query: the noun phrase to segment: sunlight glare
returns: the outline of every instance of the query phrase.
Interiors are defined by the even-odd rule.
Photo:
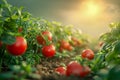
[[[99,7],[96,5],[92,3],[88,3],[88,10],[87,10],[90,15],[94,15],[98,13],[99,11]]]
[[[85,1],[82,6],[84,15],[91,17],[92,16],[98,16],[100,12],[102,6],[96,2],[94,1]]]

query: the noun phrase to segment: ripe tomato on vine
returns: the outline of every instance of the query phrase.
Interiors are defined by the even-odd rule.
[[[7,51],[11,54],[15,56],[18,56],[24,54],[27,48],[27,42],[25,38],[21,36],[17,36],[19,37],[16,37],[16,39],[15,43],[10,45],[8,44],[6,47]]]
[[[86,58],[90,60],[92,60],[94,57],[94,52],[90,49],[85,49],[87,50],[83,50],[81,54],[82,58]]]
[[[52,33],[48,31],[44,31],[43,30],[42,35],[37,35],[36,37],[38,44],[43,45],[47,44],[46,43],[45,39],[43,38],[46,37],[47,37],[48,41],[52,41]]]
[[[49,58],[54,56],[56,52],[55,47],[54,45],[50,44],[51,45],[47,45],[43,46],[42,50],[42,54],[46,57],[50,57]]]

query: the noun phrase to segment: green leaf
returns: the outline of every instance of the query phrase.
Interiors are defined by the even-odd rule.
[[[13,65],[15,66],[10,66],[10,69],[15,72],[19,72],[21,68],[19,65]]]
[[[18,19],[20,17],[16,15],[13,15],[10,17],[14,20]]]
[[[13,44],[16,40],[15,36],[9,35],[10,34],[6,34],[2,35],[1,39],[3,43],[8,44]]]
[[[118,66],[113,67],[109,72],[108,77],[108,79],[106,80],[120,80],[120,65]]]
[[[8,72],[4,73],[1,73],[0,76],[0,80],[2,80],[9,79],[13,77],[13,72]]]
[[[115,52],[113,53],[120,54],[120,41],[119,41],[117,42],[116,43],[116,44],[113,51]]]

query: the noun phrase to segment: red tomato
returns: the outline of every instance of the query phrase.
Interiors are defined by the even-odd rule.
[[[62,47],[64,49],[68,49],[69,45],[70,45],[67,41],[63,40],[60,42],[60,47]]]
[[[51,44],[52,45],[44,46],[43,46],[42,50],[42,54],[46,57],[53,57],[55,55],[56,51],[55,50],[55,46]]]
[[[0,48],[2,46],[2,42],[0,40]]]
[[[67,49],[68,51],[72,51],[73,49],[73,48],[70,44]]]
[[[39,35],[36,37],[37,41],[40,45],[42,45],[46,44],[46,42],[42,36],[43,36],[45,37],[46,35],[49,41],[53,40],[52,39],[52,35],[51,32],[47,31],[43,31],[42,34],[43,35],[41,36]]]
[[[83,50],[82,55],[81,53],[82,58],[86,58],[90,60],[92,60],[94,57],[94,52],[90,49],[85,49],[87,50]]]
[[[66,74],[66,70],[65,67],[59,67],[55,69],[56,72],[61,75],[65,75]]]
[[[22,28],[18,28],[18,31],[19,33],[22,32]]]
[[[72,75],[76,76],[80,76],[81,71],[82,73],[83,67],[77,62],[74,61],[70,62],[67,66],[66,75],[68,76]]]
[[[48,37],[48,40],[52,41],[50,40],[52,40],[52,36],[51,32],[47,31],[43,31],[42,34],[43,35]]]
[[[27,48],[27,44],[26,39],[23,39],[25,38],[18,36],[20,37],[16,37],[16,42],[15,43],[11,45],[7,45],[6,48],[9,53],[13,55],[18,56],[24,54]]]
[[[88,75],[91,71],[89,67],[88,66],[84,66],[82,72],[80,73],[80,77],[84,77]]]
[[[71,38],[72,42],[73,41],[72,45],[75,46],[81,45],[82,42],[77,39],[78,38],[72,37]]]
[[[45,40],[40,36],[38,36],[36,37],[38,44],[43,45],[46,43]]]

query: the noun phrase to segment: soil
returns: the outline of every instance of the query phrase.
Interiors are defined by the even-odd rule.
[[[41,76],[42,77],[38,80],[94,80],[90,77],[83,78],[85,79],[79,77],[73,76],[68,77],[63,75],[59,75],[59,74],[55,72],[55,68],[66,65],[72,60],[70,57],[66,57],[64,58],[52,58],[44,59],[46,58],[41,59],[41,63],[37,65],[36,64],[37,71],[35,72]]]

